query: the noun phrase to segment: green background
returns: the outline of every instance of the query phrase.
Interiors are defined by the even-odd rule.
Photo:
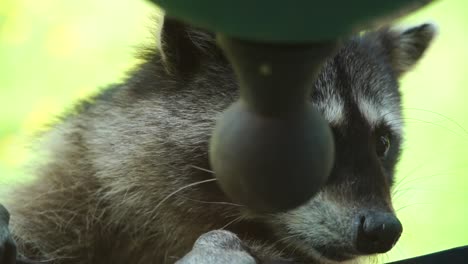
[[[127,70],[137,63],[135,55],[139,45],[154,43],[153,34],[157,28],[153,22],[158,13],[152,5],[143,1],[121,0],[117,1],[105,0],[58,1],[50,0],[0,0],[0,182],[4,187],[13,182],[27,179],[28,175],[21,166],[32,157],[28,148],[36,132],[42,129],[76,100],[87,96],[109,83],[122,80]],[[439,25],[440,32],[436,40],[419,66],[402,80],[402,86],[407,128],[407,139],[398,172],[397,186],[395,192],[395,207],[404,225],[404,233],[400,242],[391,252],[383,256],[384,261],[400,259],[444,249],[468,244],[468,43],[468,2],[464,0],[446,0],[437,2],[404,20],[402,24],[410,24],[433,21]]]

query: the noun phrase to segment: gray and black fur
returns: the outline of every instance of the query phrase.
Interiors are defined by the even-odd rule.
[[[400,236],[401,228],[392,208],[390,192],[402,139],[400,96],[397,80],[419,60],[433,38],[435,31],[433,25],[425,24],[402,31],[383,29],[349,39],[334,57],[328,60],[311,91],[310,99],[330,123],[336,142],[336,162],[329,181],[319,194],[307,204],[287,213],[260,215],[248,211],[241,205],[233,204],[219,189],[208,165],[208,141],[217,116],[238,97],[238,86],[231,67],[216,44],[214,35],[166,18],[161,33],[161,49],[146,53],[146,61],[135,70],[124,83],[113,86],[85,103],[50,129],[43,144],[48,154],[35,171],[36,179],[26,185],[16,187],[5,203],[11,214],[10,226],[20,254],[30,259],[57,264],[100,263],[121,264],[173,263],[186,255],[201,235],[212,230],[226,229],[242,241],[241,250],[257,262],[269,259],[291,259],[305,263],[320,263],[339,262],[389,250]],[[387,222],[393,229],[390,238],[381,238],[387,231],[378,231]]]

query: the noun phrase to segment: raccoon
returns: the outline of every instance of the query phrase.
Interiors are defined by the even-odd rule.
[[[422,56],[434,37],[435,27],[431,24],[423,24],[404,30],[384,28],[354,36],[345,41],[335,55],[326,61],[310,93],[310,101],[323,115],[331,127],[335,141],[336,160],[328,181],[318,194],[306,204],[284,213],[257,214],[241,204],[235,204],[220,190],[208,161],[208,141],[218,115],[238,98],[238,84],[230,64],[216,43],[214,34],[166,17],[161,28],[158,47],[144,52],[145,61],[129,74],[125,82],[114,85],[79,105],[46,132],[42,145],[47,154],[35,170],[35,180],[14,188],[3,202],[11,213],[10,230],[18,250],[19,258],[42,263],[69,264],[99,263],[120,264],[174,263],[186,255],[200,236],[212,230],[224,230],[238,238],[244,251],[256,262],[284,259],[305,263],[340,263],[390,250],[400,237],[402,227],[393,210],[390,193],[403,139],[401,100],[398,81]],[[11,256],[15,247],[4,247]]]

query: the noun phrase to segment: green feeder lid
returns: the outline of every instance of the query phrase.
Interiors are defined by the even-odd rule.
[[[394,18],[415,10],[432,1],[429,0],[386,0],[382,1],[370,0],[321,1],[315,0],[293,0],[289,1],[251,0],[150,0],[165,10],[166,14],[198,26],[233,37],[255,41],[296,43],[328,40],[352,33],[367,26],[378,19],[385,18]]]

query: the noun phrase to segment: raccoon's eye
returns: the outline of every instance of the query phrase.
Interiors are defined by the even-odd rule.
[[[379,135],[378,135],[376,139],[377,140],[376,145],[376,152],[378,156],[382,158],[386,156],[390,147],[390,135],[387,133]]]

